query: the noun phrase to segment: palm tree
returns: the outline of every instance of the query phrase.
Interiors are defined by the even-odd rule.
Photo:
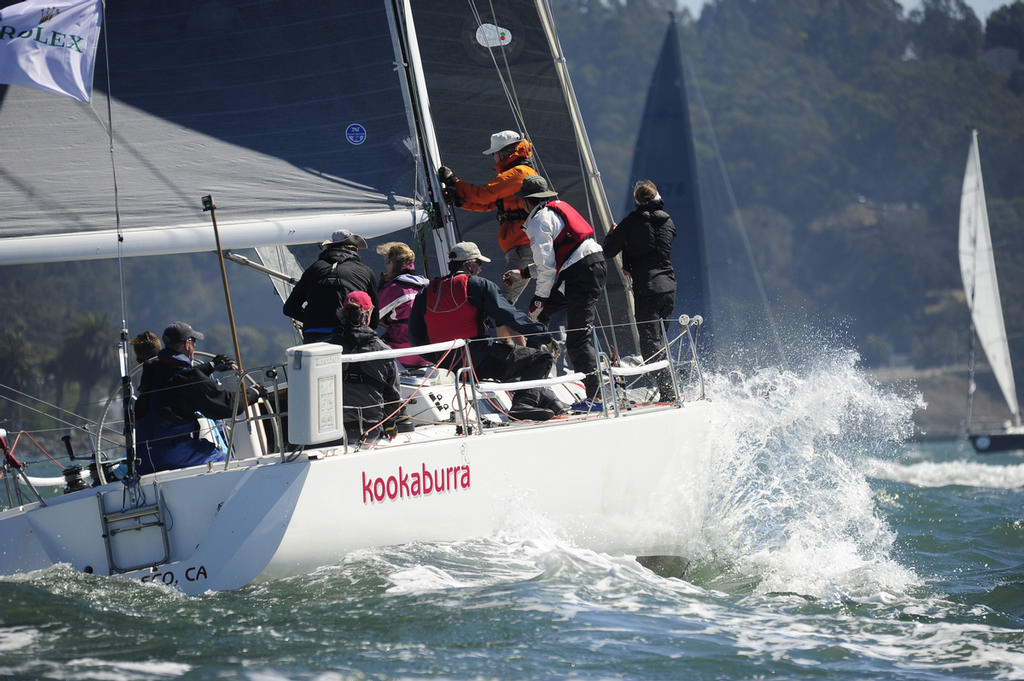
[[[25,415],[21,407],[22,402],[17,393],[34,394],[40,387],[40,375],[35,353],[30,349],[22,331],[5,331],[0,334],[0,399],[0,412],[0,422],[10,418],[17,427],[21,427]]]
[[[108,315],[89,313],[73,320],[63,332],[59,349],[53,364],[57,382],[57,404],[62,400],[64,388],[67,383],[77,383],[79,390],[75,413],[82,418],[88,418],[89,399],[96,386],[104,381],[114,381],[118,371],[117,352],[118,332]]]

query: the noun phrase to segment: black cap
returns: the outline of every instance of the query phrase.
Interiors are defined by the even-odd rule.
[[[163,332],[163,341],[166,347],[172,347],[183,343],[189,338],[194,338],[201,341],[204,337],[202,333],[195,330],[187,323],[182,321],[176,321],[169,324]]]

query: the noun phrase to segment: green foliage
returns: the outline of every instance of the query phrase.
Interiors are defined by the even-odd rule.
[[[899,3],[887,0],[718,0],[705,4],[698,20],[686,16],[681,25],[685,53],[707,112],[691,97],[691,119],[711,122],[770,297],[781,307],[808,306],[814,318],[847,322],[867,364],[882,363],[884,354],[907,355],[919,366],[963,361],[967,342],[967,310],[961,298],[956,248],[959,198],[971,127],[982,131],[982,156],[994,238],[1006,247],[996,251],[1010,338],[1022,346],[1011,351],[1024,358],[1024,277],[1017,197],[1024,197],[1024,175],[1018,168],[1024,141],[1024,75],[1000,70],[979,57],[983,45],[1017,46],[1024,26],[1024,2],[1018,1],[991,14],[988,33],[962,0],[926,0],[906,17]],[[588,3],[585,13],[577,3],[554,2],[562,28],[562,42],[609,196],[622,196],[633,136],[643,108],[645,89],[620,79],[622,73],[650,73],[669,15],[649,18],[663,6],[640,0],[626,3]],[[622,47],[639,32],[646,37],[626,56]],[[713,150],[699,143],[698,156],[706,160]],[[619,37],[613,41],[591,40],[611,33]],[[634,18],[645,17],[639,30]]]
[[[1015,0],[1012,4],[1004,5],[993,12],[989,17],[985,26],[985,46],[990,48],[999,47],[1005,47],[1020,50],[1024,45],[1024,2],[1020,0]]]
[[[922,8],[911,13],[911,20],[915,25],[913,33],[919,56],[927,58],[945,55],[969,59],[975,57],[984,43],[984,37],[981,23],[971,9],[961,0],[923,0]]]

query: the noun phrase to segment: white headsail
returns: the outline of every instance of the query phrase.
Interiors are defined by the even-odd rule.
[[[1016,424],[1020,425],[1021,420],[1003,315],[994,260],[978,146],[978,133],[974,129],[963,182],[960,213],[959,240],[959,258],[964,288],[976,333]]]

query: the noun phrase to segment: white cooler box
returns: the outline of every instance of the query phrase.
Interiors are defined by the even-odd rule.
[[[339,345],[317,342],[286,349],[288,366],[288,441],[294,444],[316,444],[340,439],[345,435],[342,411],[342,362],[343,348]]]

